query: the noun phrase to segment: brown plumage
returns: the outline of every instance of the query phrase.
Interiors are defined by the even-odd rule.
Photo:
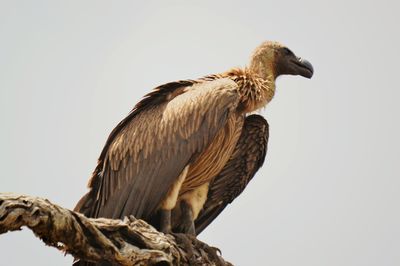
[[[194,222],[197,217],[196,226],[200,233],[219,213],[229,203],[242,191],[264,160],[268,136],[268,126],[265,120],[256,115],[245,118],[247,114],[264,106],[274,97],[276,77],[283,74],[301,75],[310,78],[313,72],[311,64],[297,57],[287,48],[276,42],[265,42],[258,47],[252,57],[249,67],[242,69],[233,69],[224,73],[212,75],[196,80],[188,80],[168,83],[156,88],[142,99],[125,119],[121,121],[111,133],[102,151],[96,168],[89,183],[90,190],[78,203],[75,209],[90,217],[122,218],[128,214],[146,220],[164,232],[170,232],[171,226],[179,232],[195,234]],[[174,214],[171,225],[171,210]]]
[[[269,126],[266,120],[261,115],[249,115],[245,120],[242,132],[235,149],[229,160],[221,171],[211,182],[207,197],[207,200],[195,221],[195,228],[196,234],[200,234],[225,208],[229,204],[238,196],[241,194],[247,185],[254,176],[257,170],[263,165],[266,154],[269,135]]]

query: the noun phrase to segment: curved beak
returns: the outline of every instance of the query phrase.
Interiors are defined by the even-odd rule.
[[[307,78],[311,78],[313,76],[313,72],[314,72],[312,64],[308,61],[299,57],[297,57],[293,62],[296,66],[298,74],[302,76]]]

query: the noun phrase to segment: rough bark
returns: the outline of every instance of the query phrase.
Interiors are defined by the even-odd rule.
[[[22,195],[0,194],[0,235],[9,231],[20,230],[21,226],[26,226],[32,230],[34,234],[47,244],[72,255],[77,259],[93,262],[107,261],[113,264],[126,266],[131,265],[232,265],[224,260],[217,254],[218,249],[211,247],[195,238],[180,234],[168,235],[159,232],[144,221],[137,219],[132,216],[121,220],[117,220],[100,218],[96,219],[88,218],[83,215],[56,205],[45,199]]]

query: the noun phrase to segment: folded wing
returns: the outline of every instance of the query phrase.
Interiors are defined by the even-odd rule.
[[[210,184],[207,200],[203,208],[195,222],[196,234],[200,234],[225,208],[228,204],[232,202],[236,197],[240,195],[257,171],[263,164],[267,150],[269,134],[269,127],[267,122],[261,115],[250,115],[245,120],[241,136],[231,157],[223,169]]]
[[[128,215],[147,220],[154,214],[171,186],[185,167],[200,153],[206,148],[216,134],[225,125],[227,118],[236,110],[239,100],[236,82],[224,78],[211,81],[184,81],[169,83],[159,87],[145,97],[119,125],[112,132],[102,152],[89,185],[90,190],[78,203],[75,209],[91,217],[121,218]]]

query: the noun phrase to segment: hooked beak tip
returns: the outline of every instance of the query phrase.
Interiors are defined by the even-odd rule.
[[[307,78],[311,78],[313,76],[314,70],[312,65],[309,61],[305,59],[299,58],[299,62],[301,66],[304,71],[302,71],[301,75]]]

